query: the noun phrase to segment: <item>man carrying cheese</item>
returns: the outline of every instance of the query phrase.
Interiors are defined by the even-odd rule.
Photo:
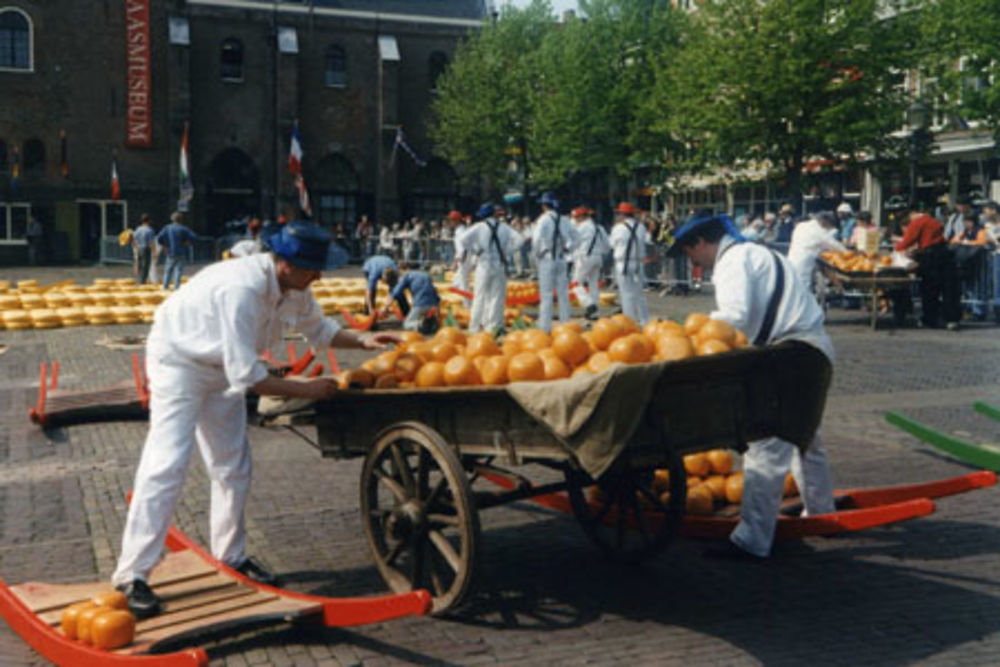
[[[131,611],[140,619],[159,613],[161,602],[145,582],[160,557],[170,520],[180,493],[193,449],[196,443],[211,479],[211,551],[214,557],[255,581],[275,585],[277,578],[245,554],[244,508],[251,480],[251,461],[244,393],[322,399],[336,392],[336,383],[327,377],[298,382],[271,376],[259,355],[279,341],[286,326],[296,328],[316,347],[330,346],[375,349],[400,340],[394,333],[362,334],[341,329],[332,319],[326,318],[308,288],[327,266],[330,234],[309,222],[290,222],[270,238],[271,253],[256,254],[206,267],[158,307],[147,342],[147,371],[150,395],[150,427],[141,456],[113,583],[126,594]]]

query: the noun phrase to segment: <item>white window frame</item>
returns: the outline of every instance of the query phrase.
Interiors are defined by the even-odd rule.
[[[101,239],[109,237],[107,229],[108,207],[114,205],[120,205],[122,208],[123,229],[129,227],[128,208],[127,200],[93,199],[76,199],[77,205],[82,204],[95,204],[99,206],[101,211]],[[117,238],[118,233],[112,235]]]
[[[21,8],[13,6],[1,6],[0,13],[5,13],[8,11],[13,11],[21,14],[28,21],[28,45],[29,65],[27,69],[17,68],[0,67],[0,72],[5,72],[27,74],[31,74],[35,73],[34,64],[34,25],[31,16]]]
[[[27,245],[27,238],[17,239],[11,238],[12,209],[25,209],[29,220],[32,215],[32,208],[30,203],[26,202],[0,202],[0,245],[7,245],[11,246],[22,245]]]

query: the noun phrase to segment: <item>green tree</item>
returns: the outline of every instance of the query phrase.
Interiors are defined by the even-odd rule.
[[[649,89],[653,79],[650,52],[670,49],[676,42],[678,19],[684,15],[671,9],[670,3],[659,0],[583,0],[580,8],[587,18],[568,21],[542,43],[536,58],[538,96],[535,102],[531,137],[536,159],[535,178],[541,185],[559,185],[576,171],[607,170],[622,175],[647,158],[648,145],[637,125],[638,102]]]
[[[790,194],[800,206],[802,166],[810,158],[854,159],[899,154],[901,140],[893,134],[902,124],[908,97],[899,85],[899,72],[908,67],[915,52],[912,12],[894,12],[884,0],[717,0],[705,3],[694,16],[676,58],[657,60],[655,85],[649,99],[651,129],[686,148],[675,153],[678,163],[692,169],[738,165],[750,160],[768,161],[784,173]]]
[[[437,152],[453,163],[466,180],[482,179],[495,186],[507,178],[507,165],[513,157],[519,157],[526,173],[531,173],[532,150],[529,142],[538,82],[533,72],[538,47],[554,28],[551,6],[547,0],[535,0],[525,9],[504,5],[496,21],[487,24],[459,47],[449,68],[438,81],[438,96],[432,106],[432,120],[429,131]]]
[[[975,120],[985,122],[1000,139],[1000,0],[927,0],[920,12],[921,55],[919,65],[926,80],[934,81],[935,85],[925,87],[926,102],[947,113],[952,126],[962,127],[966,121]]]

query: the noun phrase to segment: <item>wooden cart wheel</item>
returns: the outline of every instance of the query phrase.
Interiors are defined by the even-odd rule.
[[[361,506],[364,527],[375,562],[384,581],[395,593],[425,588],[433,595],[432,613],[441,613],[456,605],[468,590],[472,581],[480,530],[478,513],[466,474],[456,453],[435,430],[416,422],[403,422],[387,428],[379,435],[364,464],[361,483]]]
[[[654,469],[633,469],[624,464],[620,470],[607,472],[596,486],[590,477],[580,472],[567,472],[568,493],[574,513],[589,538],[605,553],[616,560],[634,562],[662,551],[679,532],[686,505],[686,474],[681,457],[675,454],[668,461],[669,481],[669,497],[665,494],[655,480]]]

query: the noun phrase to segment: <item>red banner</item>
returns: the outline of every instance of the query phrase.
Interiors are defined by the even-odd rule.
[[[127,130],[126,145],[137,147],[149,147],[152,142],[151,89],[151,63],[149,19],[150,15],[149,0],[125,0],[126,22],[127,112],[126,116]]]

